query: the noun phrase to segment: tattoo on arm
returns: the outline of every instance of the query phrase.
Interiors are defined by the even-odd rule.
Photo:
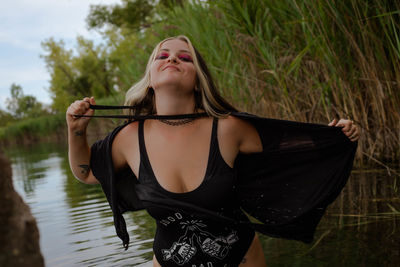
[[[81,173],[86,175],[87,174],[90,172],[90,168],[89,165],[78,165],[81,169],[82,167]]]
[[[85,132],[82,130],[77,131],[75,132],[75,136],[83,136]]]

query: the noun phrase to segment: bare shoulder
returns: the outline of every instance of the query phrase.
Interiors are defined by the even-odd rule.
[[[137,136],[138,134],[139,122],[137,121],[133,121],[135,122],[132,122],[127,125],[119,131],[114,140],[113,144],[113,146],[115,142],[119,142],[118,139],[122,140],[129,136],[130,136],[133,134]]]
[[[234,116],[230,115],[225,118],[221,119],[220,118],[219,135],[224,138],[234,138],[239,145],[239,151],[244,153],[261,152],[262,150],[262,146],[260,138],[256,129],[252,124],[244,120]]]
[[[220,125],[221,134],[233,134],[239,136],[240,136],[249,132],[257,132],[253,125],[250,123],[244,120],[234,116],[230,115],[225,118],[219,119],[221,127]]]
[[[112,155],[114,166],[116,170],[124,168],[128,163],[130,159],[128,158],[130,154],[134,154],[133,151],[138,151],[138,122],[136,121],[130,123],[118,132],[113,141],[112,146]]]

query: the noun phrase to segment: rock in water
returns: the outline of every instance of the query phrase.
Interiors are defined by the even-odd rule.
[[[35,267],[44,266],[44,260],[40,250],[39,239],[39,233],[35,218],[32,215],[28,206],[24,203],[22,199],[15,191],[13,187],[11,166],[9,161],[0,153],[0,266],[5,267]]]

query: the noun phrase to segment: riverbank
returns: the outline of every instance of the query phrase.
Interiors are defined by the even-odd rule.
[[[68,132],[64,114],[58,114],[49,116],[31,119],[30,120],[18,122],[6,128],[0,130],[0,148],[7,148],[15,146],[30,146],[38,143],[67,142],[67,136]],[[89,125],[87,132],[89,143],[91,143],[98,139],[103,137],[118,125],[118,121],[101,119],[97,120],[92,120]]]
[[[47,115],[42,117],[32,118],[15,122],[11,124],[6,127],[0,128],[0,147],[6,147],[14,145],[27,145],[45,141],[55,141],[60,140],[63,136],[65,120],[64,116],[61,114],[56,114],[52,115]]]
[[[34,118],[16,122],[9,126],[8,127],[0,128],[0,148],[7,148],[15,146],[28,146],[41,143],[67,142],[67,125],[65,119],[65,114],[55,114],[53,115],[47,115],[42,117]],[[385,163],[398,163],[398,158],[395,156],[391,158],[384,157],[380,158],[373,154],[374,147],[365,147],[360,144],[356,155],[355,166],[363,166],[367,165],[392,170]],[[107,119],[97,118],[90,121],[87,132],[89,144],[104,137],[117,126],[123,123],[123,119]],[[363,133],[359,142],[363,143]],[[115,103],[110,103],[109,105],[115,105]],[[95,114],[102,114],[100,111]],[[399,175],[396,171],[395,175]]]
[[[67,141],[67,126],[65,117],[65,113],[58,113],[34,118],[30,118],[18,121],[15,122],[5,127],[0,128],[0,148],[8,147],[18,145],[30,145],[42,142],[62,142],[62,140]],[[121,120],[107,119],[93,119],[89,124],[88,132],[89,139],[97,139],[104,136],[122,122]],[[96,100],[97,104],[102,105],[118,105],[122,104],[123,94],[117,95],[106,98]],[[102,111],[97,111],[96,114],[101,115]],[[112,113],[117,115],[117,112]]]
[[[0,266],[5,266],[22,267],[26,266],[39,267],[44,267],[44,259],[41,252],[39,241],[39,232],[36,220],[33,216],[29,207],[15,190],[13,185],[11,165],[9,160],[0,153],[0,171],[1,175],[0,184],[0,203],[2,203],[2,207],[0,210]]]

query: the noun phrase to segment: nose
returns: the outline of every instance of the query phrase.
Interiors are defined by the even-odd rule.
[[[171,54],[169,58],[168,57],[168,62],[177,63],[178,62],[176,56],[172,54]]]

